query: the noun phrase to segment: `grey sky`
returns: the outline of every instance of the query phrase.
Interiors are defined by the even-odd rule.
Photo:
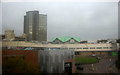
[[[118,10],[117,2],[107,2],[101,3],[103,2],[92,3],[86,2],[88,3],[75,2],[61,3],[63,2],[59,3],[51,2],[53,3],[45,2],[41,2],[33,3],[23,2],[19,3],[15,2],[11,3],[7,2],[9,3],[2,3],[2,29],[3,33],[6,29],[11,29],[15,30],[15,34],[18,36],[22,34],[23,32],[23,22],[24,16],[26,13],[26,11],[38,10],[41,13],[47,13],[47,17],[48,39],[49,41],[51,38],[63,36],[79,37],[83,40],[88,40],[105,39],[109,39],[107,38],[114,39],[114,38],[116,39],[118,35]]]

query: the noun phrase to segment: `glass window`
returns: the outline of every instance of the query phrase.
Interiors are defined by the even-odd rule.
[[[103,49],[108,49],[108,47],[103,47]]]
[[[108,47],[111,49],[112,49],[112,47]]]
[[[84,48],[82,49],[89,49],[86,47]]]
[[[102,49],[102,47],[97,47],[97,49]]]
[[[75,55],[80,55],[80,52],[75,52]]]
[[[75,48],[78,49],[83,49],[81,48]]]
[[[95,47],[90,47],[90,49],[95,49]]]

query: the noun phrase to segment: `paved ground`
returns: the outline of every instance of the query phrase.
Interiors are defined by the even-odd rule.
[[[79,71],[77,70],[78,73],[118,73],[118,71],[115,66],[115,62],[117,59],[117,57],[103,57],[99,62],[99,63],[92,64],[82,65],[84,68],[84,70],[83,71]]]

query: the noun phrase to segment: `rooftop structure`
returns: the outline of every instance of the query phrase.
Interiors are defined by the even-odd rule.
[[[59,37],[54,39],[53,38],[52,43],[58,43],[56,44],[65,43],[79,43],[80,42],[80,38],[76,37]]]
[[[5,39],[8,40],[14,40],[15,38],[14,30],[6,30],[5,33]]]

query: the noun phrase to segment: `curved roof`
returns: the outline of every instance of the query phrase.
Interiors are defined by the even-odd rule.
[[[71,40],[69,39],[73,39],[77,41],[78,42],[80,42],[80,38],[76,37],[59,37],[54,39],[53,40],[53,41],[57,39],[61,41],[61,42],[65,42]]]

